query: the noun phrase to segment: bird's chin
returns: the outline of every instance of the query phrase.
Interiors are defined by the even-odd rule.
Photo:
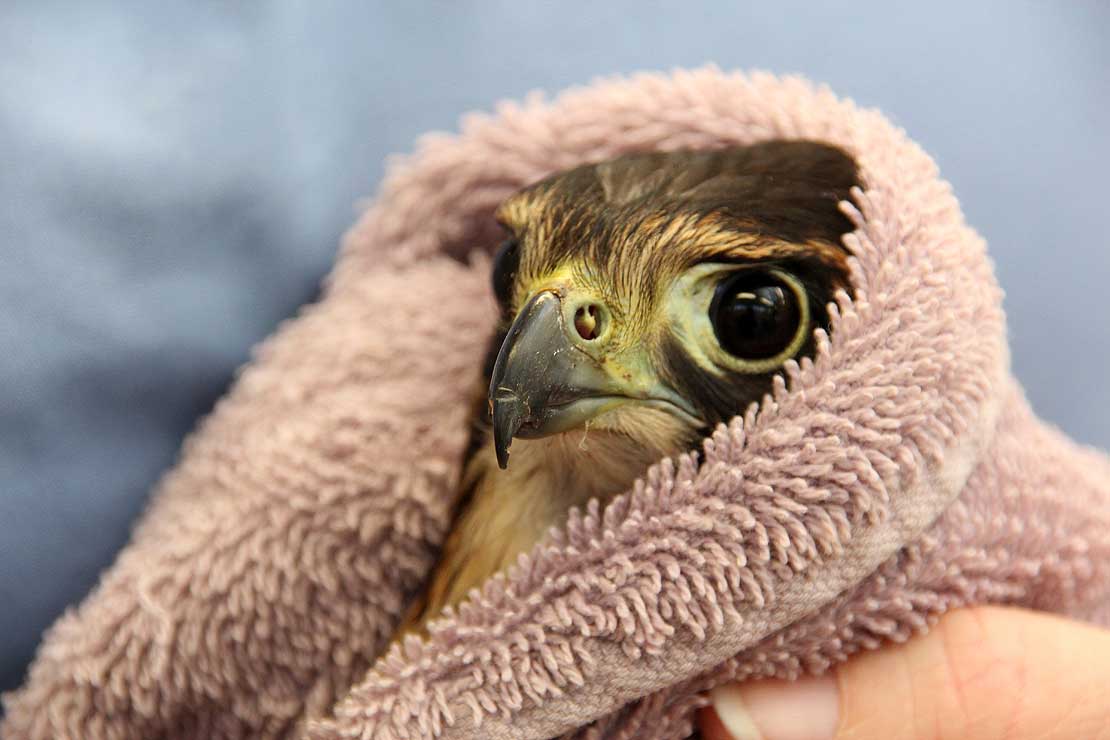
[[[613,453],[635,453],[637,459],[647,455],[650,461],[688,451],[696,441],[703,426],[700,420],[666,400],[654,399],[635,399],[624,397],[599,397],[572,402],[559,416],[557,425],[547,428],[544,432],[518,436],[533,441],[545,440],[576,457],[592,458],[602,451],[606,451],[604,458]]]
[[[608,431],[627,434],[631,430],[644,426],[665,429],[681,428],[690,429],[700,428],[703,424],[697,417],[667,399],[652,398],[642,399],[613,395],[579,398],[564,404],[553,404],[545,409],[544,420],[541,425],[524,424],[515,436],[525,439],[537,439],[553,435],[573,432]]]

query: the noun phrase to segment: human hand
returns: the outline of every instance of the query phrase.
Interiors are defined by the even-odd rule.
[[[1110,738],[1110,631],[1050,615],[1008,608],[983,607],[954,611],[944,616],[927,634],[856,657],[825,677],[803,679],[797,682],[765,681],[723,686],[712,692],[713,705],[698,715],[704,740],[1002,740],[1101,740]]]

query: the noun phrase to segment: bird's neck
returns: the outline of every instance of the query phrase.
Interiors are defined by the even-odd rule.
[[[579,430],[533,440],[514,439],[507,470],[499,470],[491,434],[486,438],[466,464],[460,488],[459,509],[428,586],[412,604],[396,635],[419,631],[445,607],[461,602],[468,592],[511,565],[543,539],[552,528],[565,524],[570,508],[581,507],[596,498],[602,506],[629,489],[651,464],[666,456],[685,451],[701,433],[684,420],[652,408],[631,406],[600,416],[590,430]]]
[[[552,527],[563,525],[572,506],[584,506],[594,497],[604,506],[615,496],[630,489],[637,478],[665,452],[637,443],[626,436],[605,432],[576,431],[535,440],[517,439],[513,443],[508,469],[499,470],[491,443],[486,445],[469,464],[465,476],[473,482],[473,492],[447,540],[430,591],[429,610],[435,612],[449,604],[454,604],[492,575],[506,569],[544,537]]]

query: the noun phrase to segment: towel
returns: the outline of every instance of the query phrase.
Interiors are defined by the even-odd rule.
[[[125,548],[89,597],[49,629],[23,688],[5,697],[4,738],[550,738],[684,738],[708,689],[726,681],[820,673],[858,652],[926,630],[943,611],[968,604],[1013,604],[1110,624],[1110,461],[1035,418],[1010,370],[1000,292],[983,241],[965,223],[956,199],[927,154],[883,117],[800,79],[724,73],[712,68],[597,82],[547,101],[538,96],[464,119],[460,134],[425,137],[413,156],[394,162],[380,193],[349,232],[323,296],[261,345],[228,394],[189,439]],[[842,241],[851,255],[852,296],[839,294],[811,359],[788,363],[768,396],[682,456],[661,460],[603,510],[593,502],[431,627],[429,636],[386,648],[401,614],[429,572],[450,524],[450,505],[469,431],[470,396],[498,313],[488,287],[489,254],[499,240],[492,210],[513,191],[555,171],[633,151],[720,147],[783,137],[830,141],[858,159],[863,185],[840,205],[855,227]]]

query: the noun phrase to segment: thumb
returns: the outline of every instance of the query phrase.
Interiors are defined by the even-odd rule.
[[[835,675],[794,681],[765,681],[719,687],[711,693],[712,705],[701,712],[699,722],[704,740],[990,740],[1109,739],[1110,734],[1110,631],[1048,615],[1014,609],[984,607],[947,613],[930,632],[901,644],[862,654],[837,669]]]

